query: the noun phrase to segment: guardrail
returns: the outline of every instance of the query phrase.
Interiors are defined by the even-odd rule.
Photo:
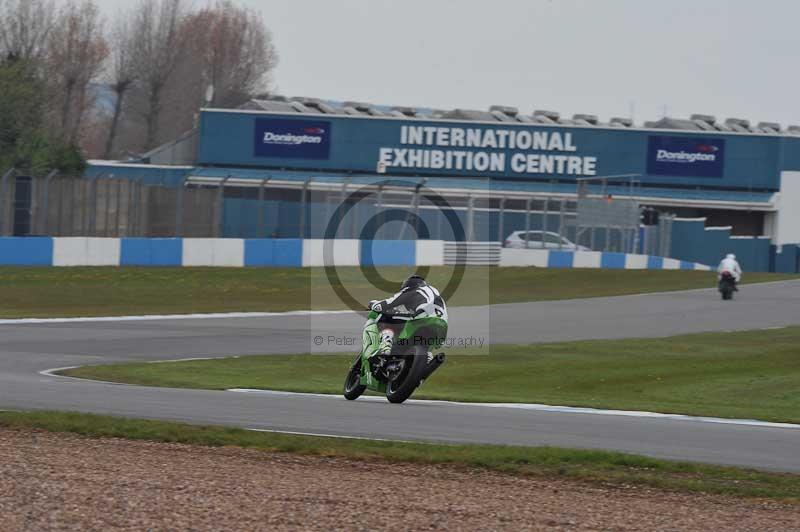
[[[326,265],[326,251],[336,266],[434,266],[461,262],[471,265],[485,265],[511,267],[650,269],[711,270],[706,265],[653,256],[604,252],[510,249],[484,243],[458,243],[430,240],[358,240],[338,239],[329,241],[327,251],[325,239],[226,239],[202,238],[110,238],[88,237],[2,237],[0,241],[0,265],[41,266],[128,266],[317,267]]]

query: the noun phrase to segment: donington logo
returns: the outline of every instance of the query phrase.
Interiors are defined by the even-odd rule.
[[[304,131],[307,133],[316,133],[314,134],[308,134],[298,135],[290,133],[277,133],[269,131],[265,132],[263,138],[263,144],[270,144],[292,145],[313,144],[321,144],[323,140],[324,129],[318,128],[308,128]]]
[[[716,162],[718,148],[715,146],[701,144],[695,147],[696,151],[691,152],[682,150],[680,151],[671,151],[664,149],[657,149],[656,160],[660,162],[690,163],[699,162]]]
[[[725,139],[712,137],[704,138],[681,136],[648,136],[647,173],[651,175],[657,175],[691,177],[711,177],[722,178],[724,173],[725,147]]]
[[[315,159],[329,159],[332,124],[328,121],[293,119],[266,118],[255,119],[254,152],[255,157],[269,157]]]

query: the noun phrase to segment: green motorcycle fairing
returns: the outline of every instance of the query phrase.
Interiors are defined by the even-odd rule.
[[[446,340],[448,325],[446,320],[436,316],[423,315],[417,318],[407,321],[395,339],[394,349],[410,348],[421,343],[429,351],[440,348]],[[378,325],[381,314],[374,311],[370,311],[363,330],[362,339],[360,384],[365,385],[368,389],[379,392],[386,392],[386,384],[373,377],[370,358],[378,352],[380,345],[380,331]]]

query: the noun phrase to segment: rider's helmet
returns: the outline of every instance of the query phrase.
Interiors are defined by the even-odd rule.
[[[736,258],[735,254],[731,253],[727,254],[726,258],[732,260],[736,260]]]
[[[427,284],[424,278],[418,275],[414,274],[407,278],[403,283],[400,290],[413,289],[423,286]]]

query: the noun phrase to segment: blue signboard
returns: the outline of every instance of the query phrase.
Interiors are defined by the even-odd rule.
[[[330,152],[331,123],[327,121],[309,120],[292,120],[264,118],[255,120],[254,145],[254,156],[259,157],[266,157],[312,159],[328,159]]]
[[[663,136],[650,136],[648,140],[647,173],[651,175],[683,176],[688,177],[708,177],[719,178],[723,177],[724,165],[725,139],[715,138],[683,137]]]
[[[409,176],[552,181],[562,184],[581,178],[635,174],[647,185],[704,186],[778,190],[781,169],[800,169],[800,139],[770,135],[691,132],[660,132],[632,128],[584,127],[519,123],[497,123],[388,117],[308,116],[237,110],[206,110],[202,112],[198,164],[258,169],[286,169],[319,173],[324,171]]]

